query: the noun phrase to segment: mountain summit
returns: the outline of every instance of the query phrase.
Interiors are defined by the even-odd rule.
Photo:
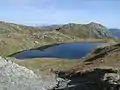
[[[106,29],[108,28],[102,25],[97,23],[92,22],[88,24],[82,24],[70,23],[62,25],[54,25],[42,27],[45,31],[45,29],[48,30],[56,30],[64,34],[70,35],[72,37],[87,38],[111,38],[112,36],[108,29]]]
[[[113,38],[111,34],[105,26],[98,24],[91,22],[93,23],[85,24],[80,24],[70,23],[62,25],[54,25],[39,27],[28,26],[11,23],[4,22],[0,22],[0,55],[4,56],[12,54],[12,53],[27,49],[39,47],[48,44],[58,43],[69,42],[81,42],[89,41],[87,42],[101,41],[105,41],[110,39]]]

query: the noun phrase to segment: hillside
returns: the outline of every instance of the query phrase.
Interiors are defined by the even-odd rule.
[[[111,37],[111,33],[108,31],[106,27],[100,24],[94,23],[92,22],[88,24],[78,24],[72,23],[61,25],[54,25],[50,26],[42,27],[44,29],[51,30],[55,30],[60,32],[64,34],[66,34],[74,38],[78,37],[81,38],[99,38],[97,39],[102,38],[110,38]]]
[[[4,22],[0,22],[0,55],[5,56],[9,55],[16,52],[26,49],[34,48],[49,44],[65,42],[76,42],[87,41],[91,42],[96,41],[105,41],[111,38],[112,37],[107,28],[99,24],[94,23],[84,24],[85,25],[79,24],[71,24],[59,25],[55,25],[44,27],[37,27],[27,26],[16,24]]]
[[[108,45],[101,47],[96,48],[93,52],[89,54],[85,57],[81,59],[76,59],[71,61],[67,59],[49,58],[39,58],[33,59],[17,60],[13,58],[0,59],[0,65],[2,73],[0,73],[1,79],[1,86],[0,87],[6,89],[11,89],[15,88],[15,90],[20,88],[21,85],[23,89],[27,89],[31,90],[33,89],[40,90],[38,89],[49,90],[64,90],[68,89],[73,90],[86,90],[119,90],[114,88],[119,88],[120,78],[116,78],[120,76],[120,72],[119,74],[120,68],[120,58],[120,44],[114,44],[112,45]],[[6,56],[24,49],[34,48],[42,46],[41,49],[48,47],[57,43],[66,42],[72,42],[89,41],[93,42],[94,41],[99,41],[110,40],[113,38],[107,29],[107,28],[99,24],[93,23],[88,24],[84,25],[76,24],[67,24],[60,27],[56,26],[39,27],[34,27],[15,24],[2,22],[0,24],[0,55]],[[41,77],[40,79],[38,76],[39,74]],[[3,87],[5,83],[6,87]],[[13,61],[8,61],[11,60]],[[53,75],[52,77],[50,76]]]
[[[50,71],[50,70],[58,75],[57,76],[63,79],[63,81],[60,81],[55,88],[51,90],[119,90],[120,88],[120,43],[112,45],[111,45],[110,46],[100,47],[96,49],[86,57],[83,59],[75,60],[71,61],[69,60],[53,59],[48,58],[40,59],[22,60],[16,60],[16,64],[17,62],[18,64],[26,67],[33,70],[34,71]]]

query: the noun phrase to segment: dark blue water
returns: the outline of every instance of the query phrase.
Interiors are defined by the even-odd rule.
[[[48,48],[41,51],[42,50],[29,50],[23,51],[14,55],[15,58],[19,59],[34,58],[44,58],[42,57],[49,58],[61,58],[76,59],[81,58],[83,57],[90,52],[97,46],[103,44],[101,43],[92,43],[88,42],[90,43],[66,43],[58,45],[53,46]]]

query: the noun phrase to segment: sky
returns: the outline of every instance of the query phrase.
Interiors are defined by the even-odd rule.
[[[0,21],[5,21],[10,22],[23,24],[30,25],[45,25],[56,24],[75,23],[86,24],[84,23],[94,22],[99,23],[109,28],[120,28],[120,0],[0,0]]]

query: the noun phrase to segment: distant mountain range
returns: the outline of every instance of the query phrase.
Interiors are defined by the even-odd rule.
[[[115,36],[115,37],[120,38],[120,29],[114,28],[112,28],[108,30]]]
[[[9,32],[13,33],[17,32],[15,33],[25,33],[29,34],[32,33],[36,33],[36,32],[40,33],[48,31],[50,32],[53,31],[57,31],[55,32],[60,33],[68,36],[72,38],[92,38],[96,39],[105,38],[111,38],[112,36],[108,29],[104,26],[100,24],[92,22],[88,24],[80,24],[70,23],[62,25],[53,25],[47,26],[37,27],[27,26],[21,25],[10,23],[4,22],[0,22],[0,34],[5,33],[9,33]]]

